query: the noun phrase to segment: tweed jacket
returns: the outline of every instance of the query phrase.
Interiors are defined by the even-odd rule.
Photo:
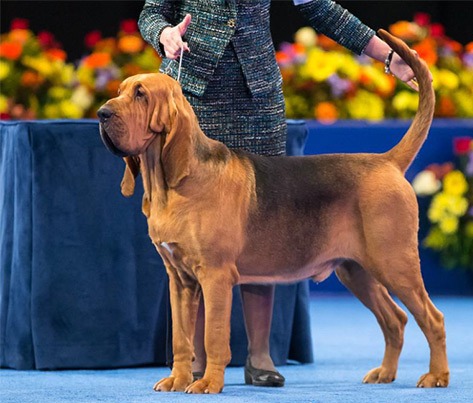
[[[203,96],[207,84],[227,46],[232,42],[252,96],[265,96],[281,86],[281,76],[275,58],[275,53],[270,31],[269,16],[270,0],[146,0],[138,22],[142,36],[148,42],[164,57],[163,50],[158,40],[164,27],[177,25],[188,13],[193,17],[183,40],[188,42],[191,52],[184,55],[180,80],[183,89],[197,96]],[[297,7],[316,30],[330,37],[360,55],[375,33],[347,11],[331,0],[296,0]],[[176,79],[178,71],[178,61],[164,58],[160,70]]]

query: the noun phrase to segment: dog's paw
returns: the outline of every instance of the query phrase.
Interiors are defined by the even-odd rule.
[[[185,392],[191,394],[216,394],[222,392],[224,384],[223,385],[223,380],[219,380],[211,379],[205,377],[194,382],[186,388]]]
[[[363,379],[363,383],[376,384],[386,383],[390,383],[394,381],[396,377],[396,370],[391,370],[385,367],[381,366],[382,367],[375,368],[371,370],[367,373]]]
[[[186,388],[191,382],[190,378],[186,377],[179,377],[169,376],[171,377],[164,378],[157,382],[154,386],[154,390],[160,392],[162,391],[167,392],[173,392],[178,391],[183,392]]]
[[[417,384],[417,387],[424,388],[443,387],[447,387],[449,383],[449,373],[447,372],[448,373],[439,374],[427,373],[421,376]]]

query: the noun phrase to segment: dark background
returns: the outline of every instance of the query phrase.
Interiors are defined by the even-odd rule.
[[[85,34],[92,30],[99,29],[105,37],[115,35],[122,20],[130,18],[137,19],[145,0],[101,1],[36,1],[0,0],[1,22],[1,33],[9,30],[11,20],[16,17],[29,19],[31,29],[36,33],[41,30],[49,30],[61,41],[71,60],[78,59],[85,51],[83,40]],[[473,1],[352,1],[338,1],[341,5],[349,10],[373,29],[386,28],[391,24],[402,19],[411,20],[416,12],[420,11],[429,13],[433,21],[445,25],[447,35],[464,44],[473,40]],[[271,14],[271,24],[275,45],[283,41],[291,41],[294,32],[306,23],[296,10],[291,1],[272,1]]]

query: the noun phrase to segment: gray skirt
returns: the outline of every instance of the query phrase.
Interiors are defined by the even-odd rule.
[[[261,155],[285,155],[287,129],[285,117],[284,99],[281,88],[277,88],[274,92],[263,97],[252,97],[250,92],[232,44],[230,43],[219,62],[214,74],[210,80],[203,96],[201,97],[185,92],[186,97],[193,107],[203,131],[208,137],[222,142],[230,148],[237,148]]]

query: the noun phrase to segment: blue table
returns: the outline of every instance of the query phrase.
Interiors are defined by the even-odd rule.
[[[126,199],[120,194],[120,183],[124,167],[124,162],[106,150],[99,137],[97,120],[65,121],[0,122],[0,366],[21,369],[96,368],[165,364],[169,354],[166,343],[168,310],[167,278],[164,267],[147,234],[147,223],[141,212],[142,187],[139,180],[134,198]],[[277,365],[284,364],[288,358],[302,362],[312,362],[312,355],[308,307],[308,283],[277,287],[271,342],[272,356]],[[247,345],[238,290],[234,294],[232,318],[232,365],[244,365],[247,353]],[[290,150],[301,155],[306,135],[306,126],[293,121],[290,126]]]

